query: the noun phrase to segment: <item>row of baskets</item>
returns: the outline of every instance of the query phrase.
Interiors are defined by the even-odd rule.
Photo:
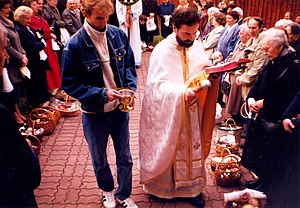
[[[211,169],[214,175],[217,185],[222,186],[233,186],[238,184],[241,178],[242,173],[241,170],[241,159],[239,155],[239,148],[240,140],[243,129],[242,127],[236,125],[236,122],[231,118],[226,120],[224,125],[220,125],[217,129],[216,138],[216,147],[215,145],[216,154],[211,160]]]
[[[66,117],[75,116],[78,112],[80,108],[79,103],[76,101],[72,102],[69,100],[69,96],[66,96],[66,101],[61,101],[57,100],[51,104],[54,106],[41,107],[33,109],[30,113],[28,117],[28,121],[26,125],[25,125],[19,129],[21,133],[25,138],[31,145],[33,149],[36,153],[38,155],[40,151],[40,142],[43,135],[49,135],[53,132],[59,121],[62,116]]]

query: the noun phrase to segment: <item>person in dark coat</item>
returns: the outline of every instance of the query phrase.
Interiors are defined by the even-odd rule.
[[[170,18],[173,14],[175,9],[175,5],[167,0],[163,0],[161,4],[159,6],[158,10],[158,14],[161,19],[161,35],[165,38],[170,34],[173,32],[171,25]]]
[[[281,117],[284,112],[296,94],[300,89],[300,63],[297,54],[293,48],[289,46],[285,32],[279,29],[272,28],[262,33],[261,32],[262,44],[262,48],[270,60],[265,66],[247,97],[247,102],[250,112],[257,115],[257,118],[251,122],[248,129],[247,136],[242,156],[242,165],[257,175],[260,180],[250,183],[246,183],[246,187],[258,189],[268,193],[273,176],[277,166],[285,142],[286,134],[281,123]]]
[[[300,190],[300,131],[300,91],[299,91],[285,112],[282,117],[282,121],[284,128],[289,134],[285,141],[283,153],[281,155],[277,169],[274,176],[270,193],[267,197],[267,203],[268,207],[273,208],[288,208],[292,207],[295,208],[300,206],[300,200],[299,196]]]
[[[7,66],[6,65],[10,81],[13,86],[13,91],[8,91],[5,93],[7,98],[6,99],[9,104],[8,107],[13,113],[18,124],[23,125],[26,119],[21,113],[19,104],[21,98],[25,98],[24,93],[24,79],[20,70],[20,67],[28,65],[28,59],[26,53],[22,47],[18,33],[15,30],[13,22],[8,19],[11,12],[12,0],[0,0],[0,27],[2,32],[3,30],[9,40],[8,44],[7,51],[10,57],[10,60]]]
[[[290,45],[291,46],[298,52],[299,58],[300,56],[300,24],[293,22],[294,23],[290,23],[287,27],[286,25],[285,30],[288,36],[288,40]]]
[[[117,16],[115,6],[116,8],[116,1],[118,0],[113,0],[114,8],[114,12],[109,16],[108,23],[117,27],[119,27],[119,22]]]
[[[82,23],[81,23],[79,10],[77,9],[77,5],[76,0],[67,0],[67,7],[62,14],[62,18],[66,25],[66,28],[69,33],[72,36],[74,34],[82,27]]]
[[[140,28],[140,32],[143,33],[146,38],[145,41],[146,45],[148,46],[148,45],[153,43],[153,37],[156,35],[158,35],[158,26],[157,15],[158,9],[157,0],[143,0],[142,2],[143,10],[142,15],[144,15],[148,18],[146,19],[154,18],[154,22],[156,25],[156,29],[149,31],[147,29],[147,24],[146,22],[145,26]]]
[[[59,59],[59,63],[61,63],[62,52],[64,45],[66,41],[62,37],[61,29],[64,28],[65,28],[66,24],[65,23],[62,19],[61,14],[57,6],[58,6],[58,4],[57,0],[47,0],[47,4],[43,6],[43,11],[45,18],[47,21],[51,29],[55,35],[57,39],[56,39],[59,44],[61,49],[57,51],[58,59]]]
[[[41,174],[39,161],[32,149],[20,133],[16,121],[10,111],[2,104],[0,99],[0,173],[0,207],[18,207],[35,208],[37,205],[33,190],[39,186],[41,178]],[[3,31],[0,31],[0,75],[2,75],[3,66],[8,57],[6,50],[7,44]],[[0,86],[0,95],[2,91],[2,83]]]
[[[44,51],[47,42],[41,40],[37,35],[33,28],[30,27],[29,24],[30,19],[33,13],[32,9],[26,6],[21,6],[16,9],[14,16],[16,23],[15,28],[19,35],[22,46],[28,55],[28,67],[31,73],[31,78],[26,80],[26,90],[28,102],[30,107],[34,108],[38,107],[43,103],[50,99],[48,92],[48,88],[46,78],[46,71],[49,67],[46,60],[46,55]],[[41,53],[44,53],[45,57],[43,58]]]

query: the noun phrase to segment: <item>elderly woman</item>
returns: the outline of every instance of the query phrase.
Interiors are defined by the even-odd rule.
[[[7,99],[8,104],[9,102],[9,108],[13,113],[16,120],[18,124],[23,125],[26,118],[21,114],[19,109],[20,95],[24,93],[24,88],[23,83],[24,79],[19,68],[27,65],[28,61],[26,54],[21,44],[18,33],[15,31],[14,24],[8,18],[11,11],[12,1],[10,0],[0,0],[0,24],[3,25],[4,32],[9,40],[7,51],[10,57],[10,61],[6,67],[7,67],[9,78],[14,88],[12,92],[6,93]]]
[[[24,0],[22,4],[29,7],[33,10],[33,14],[30,19],[29,26],[40,33],[47,44],[45,49],[45,53],[46,53],[48,57],[47,61],[49,65],[50,69],[46,71],[47,75],[47,78],[48,90],[51,91],[55,90],[61,87],[60,83],[61,79],[61,71],[58,57],[56,53],[53,49],[52,42],[52,40],[56,40],[56,37],[52,32],[49,25],[48,25],[47,21],[43,16],[43,0]]]
[[[31,73],[31,78],[26,80],[26,91],[29,105],[33,108],[35,107],[39,107],[39,105],[49,100],[49,96],[48,91],[46,79],[46,71],[47,67],[45,54],[44,51],[46,43],[42,39],[38,37],[36,33],[29,25],[31,17],[33,13],[32,9],[26,6],[20,6],[15,10],[14,17],[15,21],[16,19],[16,24],[15,29],[19,34],[22,45],[28,55],[28,67]]]
[[[230,11],[226,16],[226,23],[227,25],[223,31],[219,39],[216,50],[221,52],[224,58],[225,60],[229,54],[229,53],[233,51],[236,44],[238,40],[239,27],[237,23],[239,19],[239,14],[235,11]]]
[[[250,112],[257,115],[257,118],[250,123],[242,157],[242,165],[256,174],[260,180],[250,183],[246,183],[246,187],[260,189],[268,194],[270,184],[281,153],[284,145],[286,136],[280,121],[285,110],[300,88],[300,65],[297,54],[293,48],[289,46],[287,38],[283,30],[272,28],[261,33],[261,42],[263,50],[270,60],[265,66],[259,75],[257,80],[250,92],[247,98],[247,104]]]
[[[207,22],[203,30],[200,30],[200,34],[201,40],[203,39],[215,28],[213,24],[213,14],[220,11],[219,10],[219,9],[215,7],[211,7],[207,10],[208,18]],[[225,26],[225,23],[224,24]]]
[[[226,22],[226,17],[223,13],[219,12],[217,12],[212,15],[212,23],[214,27],[214,29],[202,40],[203,48],[205,52],[209,59],[211,59],[211,56],[215,50],[218,43],[218,41],[223,30]]]
[[[229,94],[227,99],[226,112],[230,114],[233,118],[235,121],[239,121],[240,119],[239,111],[242,104],[242,94],[241,87],[236,84],[236,77],[240,75],[243,72],[240,70],[229,73],[229,77],[230,85],[230,89]],[[237,45],[232,54],[228,60],[229,61],[233,60],[237,61],[244,56],[244,51],[246,47],[248,41],[251,37],[249,29],[246,24],[241,24],[240,29],[239,36],[240,40]]]

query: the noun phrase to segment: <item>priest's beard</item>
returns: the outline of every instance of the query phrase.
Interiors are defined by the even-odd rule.
[[[193,41],[189,40],[183,40],[178,36],[176,34],[176,40],[181,47],[189,48],[190,47],[193,45],[194,39]]]

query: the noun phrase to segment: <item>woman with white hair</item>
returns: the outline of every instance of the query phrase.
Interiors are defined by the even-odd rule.
[[[262,49],[270,60],[265,66],[259,75],[257,80],[247,97],[247,106],[252,114],[257,114],[256,119],[251,121],[248,129],[247,136],[242,157],[242,165],[257,175],[259,180],[251,183],[247,183],[245,187],[259,189],[268,193],[273,176],[276,167],[285,142],[286,135],[281,124],[281,117],[285,110],[300,88],[300,63],[298,59],[297,54],[293,48],[289,46],[287,38],[283,30],[272,28],[261,33]]]
[[[292,23],[293,23],[293,21],[288,19],[281,19],[277,21],[274,26],[275,28],[284,29],[285,29],[285,27]]]
[[[47,57],[44,51],[46,46],[46,42],[42,39],[38,37],[34,29],[29,26],[30,20],[33,14],[33,10],[26,6],[20,6],[15,10],[14,15],[16,22],[15,28],[18,33],[19,34],[22,46],[27,53],[28,61],[28,67],[31,73],[30,79],[25,79],[25,85],[28,102],[30,108],[34,108],[38,107],[42,104],[50,99],[48,92],[46,77],[46,71],[49,67],[46,60]]]
[[[214,23],[213,22],[214,14],[216,13],[220,13],[218,8],[216,7],[210,7],[209,9],[208,7],[207,13],[208,17],[208,21],[203,30],[204,31],[200,31],[200,36],[201,40],[205,38],[215,27]]]

